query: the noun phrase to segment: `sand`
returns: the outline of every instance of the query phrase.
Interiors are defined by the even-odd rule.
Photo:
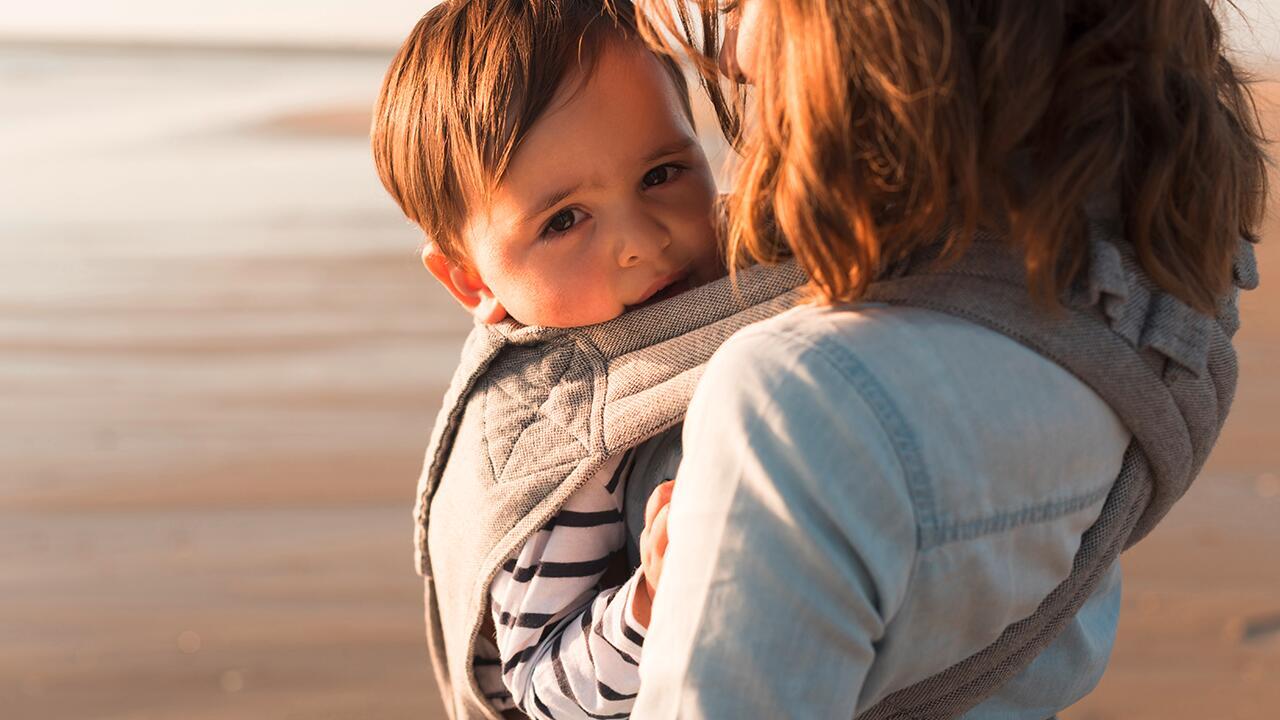
[[[367,157],[367,111],[387,58],[63,50],[0,51],[0,183],[0,510],[0,717],[19,720],[183,718],[442,718],[422,639],[421,586],[412,569],[410,510],[420,457],[467,322],[430,284],[415,255],[419,240],[384,196]]]
[[[410,510],[422,449],[468,322],[430,282],[414,256],[419,237],[402,222],[376,182],[367,154],[367,111],[387,58],[372,56],[305,56],[26,48],[0,51],[0,247],[0,671],[0,716],[23,719],[428,718],[441,716],[422,641],[420,585],[411,568]],[[1241,383],[1234,415],[1203,478],[1154,536],[1125,558],[1126,600],[1115,660],[1097,692],[1065,715],[1069,718],[1272,718],[1280,709],[1280,459],[1280,382],[1270,375],[1280,354],[1280,286],[1266,286],[1245,298]],[[1261,256],[1264,278],[1280,274],[1275,220]]]

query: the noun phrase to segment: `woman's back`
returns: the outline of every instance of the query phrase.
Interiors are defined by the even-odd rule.
[[[714,359],[690,409],[685,458],[672,507],[672,527],[696,529],[673,539],[669,565],[664,592],[681,599],[680,621],[654,626],[645,653],[668,661],[644,670],[664,687],[715,688],[715,693],[656,698],[698,717],[765,716],[828,717],[848,706],[865,709],[891,691],[928,677],[990,644],[1007,625],[1031,614],[1047,594],[1068,575],[1082,534],[1097,517],[1131,436],[1102,398],[1056,364],[998,333],[952,317],[924,310],[865,305],[801,308],[748,329],[730,341]],[[1084,696],[1098,680],[1109,655],[1119,603],[1119,574],[1116,568],[1060,639],[1021,676],[971,716],[999,718],[1002,705],[1041,709],[1046,716]],[[818,646],[843,648],[830,658],[812,658],[805,651]],[[795,683],[759,683],[759,678],[795,674]],[[812,577],[826,577],[830,587],[809,588]],[[662,717],[686,713],[636,707]],[[694,506],[706,517],[677,517]],[[795,671],[795,658],[806,657],[803,673]],[[764,627],[746,617],[774,619]]]

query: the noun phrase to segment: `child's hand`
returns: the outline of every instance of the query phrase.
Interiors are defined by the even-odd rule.
[[[667,529],[667,519],[674,482],[669,480],[656,487],[647,502],[645,513],[645,526],[640,537],[640,557],[643,580],[633,596],[632,612],[637,621],[647,628],[649,623],[652,600],[656,593],[662,571],[664,557],[668,542]]]

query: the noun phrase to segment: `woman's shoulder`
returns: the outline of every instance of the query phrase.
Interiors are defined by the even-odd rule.
[[[891,390],[899,398],[909,398],[936,383],[959,382],[996,364],[1058,379],[1063,372],[1051,361],[995,331],[954,316],[930,310],[869,303],[850,305],[802,305],[744,328],[728,340],[712,360],[712,368],[732,368],[732,372],[770,376],[802,369],[815,371],[834,370],[857,386],[870,380]]]
[[[1080,402],[1099,404],[1102,400],[1061,366],[1006,335],[960,317],[932,310],[871,303],[836,305],[804,305],[744,328],[727,341],[714,361],[722,366],[735,365],[741,369],[758,368],[762,374],[826,364],[846,375],[869,376],[901,398],[934,394],[940,383],[1023,384],[1042,387],[1059,402],[1063,394],[1078,397]],[[998,405],[1000,394],[978,407]]]
[[[924,341],[926,349],[968,337],[974,346],[990,344],[993,351],[1009,342],[1004,336],[960,318],[930,310],[873,303],[829,305],[804,304],[744,328],[726,343],[725,354],[740,352],[759,353],[768,358],[770,348],[785,355],[784,349],[794,350],[798,346],[809,347],[819,352],[856,347],[860,357],[867,358],[879,355],[895,355],[905,349],[921,350],[920,343]]]
[[[749,327],[729,340],[707,370],[709,385],[718,387],[719,403],[738,395],[745,402],[768,403],[774,416],[808,424],[814,407],[862,408],[847,415],[863,431],[890,437],[898,459],[927,505],[939,509],[932,519],[940,530],[958,527],[976,518],[997,518],[1024,508],[1096,499],[1114,479],[1130,435],[1111,408],[1084,383],[1052,361],[1000,333],[960,318],[928,310],[864,304],[855,306],[803,306]]]
[[[742,329],[724,344],[708,371],[719,368],[745,376],[768,378],[814,374],[823,394],[875,390],[885,393],[902,409],[928,408],[929,414],[906,412],[915,422],[928,426],[953,415],[969,421],[981,416],[986,425],[1033,418],[1040,426],[1053,426],[1056,421],[1075,428],[1090,419],[1107,420],[1104,434],[1125,434],[1113,412],[1093,390],[1055,362],[1000,332],[956,316],[925,309],[865,303],[853,305],[804,305]]]

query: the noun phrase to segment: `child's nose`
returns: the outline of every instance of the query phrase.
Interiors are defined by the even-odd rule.
[[[641,211],[632,213],[619,230],[618,261],[622,267],[632,267],[655,255],[668,247],[672,241],[671,235],[665,223],[650,213]]]

